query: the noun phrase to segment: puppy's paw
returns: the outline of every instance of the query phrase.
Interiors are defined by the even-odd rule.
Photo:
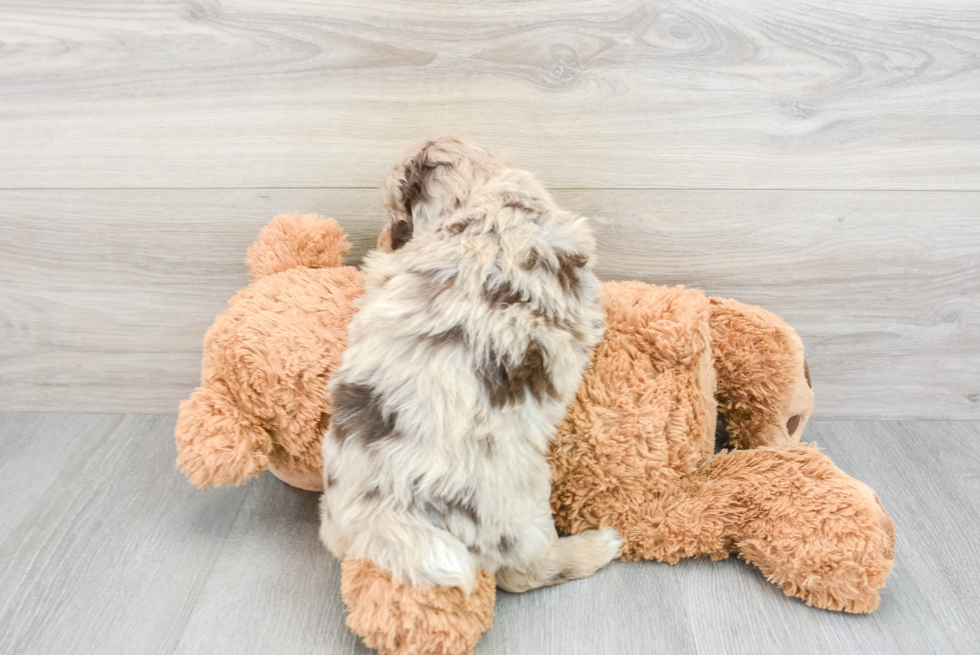
[[[610,527],[599,530],[592,530],[586,531],[583,535],[589,535],[593,543],[594,554],[599,568],[603,566],[619,555],[623,542],[616,530]]]
[[[607,559],[607,563],[614,558],[619,556],[623,545],[623,541],[617,531],[614,528],[608,527],[597,532],[603,534],[609,549],[609,558]]]
[[[616,531],[610,527],[600,530],[589,530],[576,535],[563,538],[562,541],[568,541],[563,564],[555,583],[590,576],[608,563],[618,555],[623,542]]]
[[[607,528],[602,530],[591,530],[558,539],[546,556],[524,569],[518,569],[503,567],[496,572],[496,580],[498,585],[505,590],[517,593],[546,586],[561,584],[570,580],[589,577],[618,555],[622,542],[615,530]]]

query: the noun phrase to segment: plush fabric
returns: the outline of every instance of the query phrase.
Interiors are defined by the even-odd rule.
[[[893,560],[894,533],[891,520],[873,491],[845,474],[815,448],[794,445],[813,406],[800,339],[773,314],[729,300],[707,299],[699,291],[624,282],[605,284],[603,300],[608,328],[603,343],[595,350],[583,383],[551,448],[552,508],[558,530],[567,534],[611,526],[623,536],[623,560],[654,559],[674,564],[682,557],[707,556],[716,561],[734,553],[759,567],[769,580],[810,604],[830,609],[867,613],[875,608]],[[734,443],[746,449],[713,455],[716,389]],[[791,436],[784,420],[788,415],[802,416]]]
[[[321,433],[329,422],[331,406],[325,391],[326,383],[339,364],[347,343],[347,327],[356,299],[364,291],[359,270],[341,265],[341,257],[351,248],[337,222],[309,215],[298,217],[283,215],[270,222],[247,253],[253,283],[230,300],[228,310],[218,318],[205,335],[201,385],[181,406],[176,431],[178,466],[196,486],[238,485],[269,467],[290,483],[307,489],[322,489]]]
[[[710,302],[710,325],[714,364],[718,383],[716,394],[726,423],[730,444],[739,448],[750,448],[766,445],[790,445],[798,442],[812,410],[814,399],[802,342],[797,334],[777,316],[761,308],[746,305],[730,299],[712,298]]]
[[[484,571],[478,574],[470,595],[455,587],[415,586],[405,585],[371,562],[363,559],[346,558],[342,563],[341,595],[349,610],[347,625],[364,640],[365,645],[376,650],[382,655],[455,655],[471,653],[481,634],[492,626],[496,586],[492,576]]]
[[[651,493],[664,492],[693,471],[713,452],[716,409],[709,325],[709,301],[701,292],[678,287],[670,289],[634,282],[605,283],[602,303],[606,311],[606,336],[595,350],[579,390],[551,447],[553,516],[560,532],[573,533],[600,525],[620,528],[624,538],[623,558],[633,558],[634,548],[623,529],[631,526],[636,506]]]

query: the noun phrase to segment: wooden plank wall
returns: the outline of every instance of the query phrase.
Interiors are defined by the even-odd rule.
[[[818,418],[980,418],[980,5],[966,0],[711,2],[318,2],[262,0],[112,3],[101,0],[11,0],[0,7],[0,410],[171,412],[197,381],[202,333],[245,279],[243,253],[262,225],[279,211],[319,211],[339,218],[351,234],[357,260],[373,242],[383,218],[377,187],[386,169],[414,142],[446,132],[471,136],[535,172],[567,207],[596,216],[603,276],[691,286],[765,306],[785,317],[803,335],[815,381]]]

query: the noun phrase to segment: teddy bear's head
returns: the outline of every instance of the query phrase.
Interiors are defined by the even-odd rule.
[[[327,380],[339,364],[346,345],[346,332],[356,298],[364,291],[359,271],[340,264],[351,247],[337,222],[311,214],[302,216],[281,215],[264,228],[246,256],[252,283],[233,297],[205,336],[201,385],[181,406],[176,431],[178,465],[192,483],[201,486],[242,483],[267,468],[292,485],[314,490],[322,486],[318,430],[329,422],[331,408],[325,390]]]

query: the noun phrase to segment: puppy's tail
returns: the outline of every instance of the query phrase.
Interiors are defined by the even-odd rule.
[[[274,218],[260,233],[257,239],[249,249],[246,258],[250,278],[254,280],[297,267],[324,268],[341,266],[343,257],[352,248],[337,220],[323,218],[316,214],[295,215],[283,214]]]

